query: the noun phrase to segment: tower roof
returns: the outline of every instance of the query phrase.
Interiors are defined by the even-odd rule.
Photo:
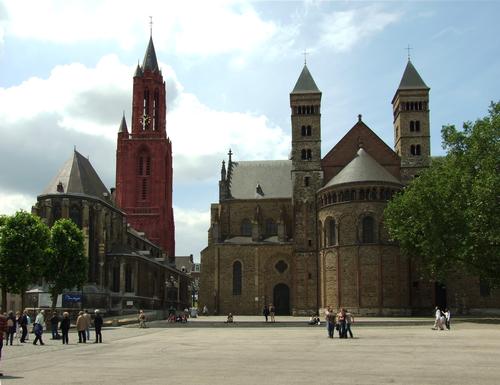
[[[118,133],[128,133],[128,130],[126,122],[125,115],[123,114]]]
[[[143,72],[138,62],[134,75],[134,77],[139,77],[143,76]]]
[[[429,89],[429,88],[422,79],[410,60],[409,59],[398,88],[398,90],[405,89]]]
[[[316,93],[320,92],[313,78],[308,69],[305,63],[303,69],[298,79],[292,92],[292,94],[305,93]]]
[[[71,193],[76,194],[82,194],[96,197],[102,199],[104,193],[109,194],[107,189],[99,177],[89,160],[75,150],[73,154],[64,164],[61,169],[44,191],[43,194]]]
[[[142,71],[148,70],[153,71],[159,71],[159,68],[157,60],[153,42],[152,37],[150,37],[149,43],[145,54],[142,66]]]
[[[383,182],[395,184],[401,184],[401,182],[399,181],[373,158],[361,147],[357,152],[356,156],[336,175],[323,187],[325,188],[343,184],[359,182]]]

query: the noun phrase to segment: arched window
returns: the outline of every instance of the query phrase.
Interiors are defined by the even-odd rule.
[[[415,130],[415,123],[414,121],[410,121],[410,132],[416,131]]]
[[[302,149],[301,152],[301,159],[303,160],[307,159],[307,153],[305,149]]]
[[[241,295],[242,289],[242,266],[240,261],[235,261],[233,264],[233,295]]]
[[[411,155],[415,155],[415,145],[411,145],[410,148],[410,153]]]
[[[309,124],[306,128],[306,136],[311,136],[312,130],[310,125]]]
[[[247,218],[246,218],[242,220],[241,225],[240,231],[242,236],[252,236],[252,226],[251,221]]]
[[[415,147],[415,155],[421,155],[421,147],[418,143]]]
[[[415,124],[415,131],[418,132],[420,131],[420,121],[416,121]]]
[[[127,264],[125,270],[125,291],[128,292],[133,292],[133,287],[132,272],[132,268],[130,264]]]
[[[307,149],[307,160],[311,160],[312,158],[312,153],[311,149]]]
[[[370,216],[364,216],[362,220],[362,242],[365,243],[373,243],[374,241],[374,221],[372,217]]]
[[[147,179],[145,178],[142,179],[141,188],[141,200],[146,200],[148,195],[148,186]]]
[[[418,102],[418,109],[421,110],[422,110],[422,102]]]
[[[139,176],[147,176],[151,175],[151,158],[147,151],[142,151],[139,155],[138,159],[137,160],[137,171]]]
[[[332,246],[336,244],[337,243],[336,238],[336,223],[334,219],[330,219],[329,223],[328,224],[328,246]]]
[[[69,212],[69,216],[72,221],[80,228],[82,227],[82,219],[81,212],[80,208],[76,205],[72,205],[70,208]]]
[[[302,136],[306,136],[306,126],[303,125],[301,128],[301,134]]]
[[[276,222],[272,219],[270,218],[268,219],[267,219],[265,224],[266,228],[266,232],[267,236],[272,236],[277,235],[277,226]]]

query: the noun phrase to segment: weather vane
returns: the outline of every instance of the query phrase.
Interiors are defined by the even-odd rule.
[[[414,48],[410,47],[409,43],[407,48],[404,49],[408,51],[408,61],[410,61],[410,50]]]

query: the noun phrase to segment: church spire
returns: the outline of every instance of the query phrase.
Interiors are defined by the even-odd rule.
[[[398,88],[398,90],[405,89],[429,89],[429,88],[422,79],[410,60],[408,60],[405,70]]]
[[[154,45],[153,43],[152,36],[150,36],[150,38],[148,46],[143,60],[142,69],[143,72],[148,70],[151,71],[156,72],[154,71],[159,71],[159,68],[155,51]]]
[[[126,121],[124,111],[123,114],[121,122],[119,128],[119,133],[124,133],[128,134],[128,130]]]
[[[320,92],[306,64],[305,63],[303,69],[293,89],[292,94],[307,93],[312,93],[310,92],[316,93]]]

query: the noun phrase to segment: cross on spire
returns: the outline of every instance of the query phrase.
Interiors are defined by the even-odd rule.
[[[410,50],[414,48],[410,47],[409,43],[407,48],[404,49],[408,51],[408,61],[410,61]]]
[[[304,65],[308,64],[307,63],[307,55],[309,54],[305,48],[303,53],[304,57]]]
[[[152,16],[149,16],[150,20],[149,25],[150,23],[150,35],[152,38],[152,27],[153,25]]]

